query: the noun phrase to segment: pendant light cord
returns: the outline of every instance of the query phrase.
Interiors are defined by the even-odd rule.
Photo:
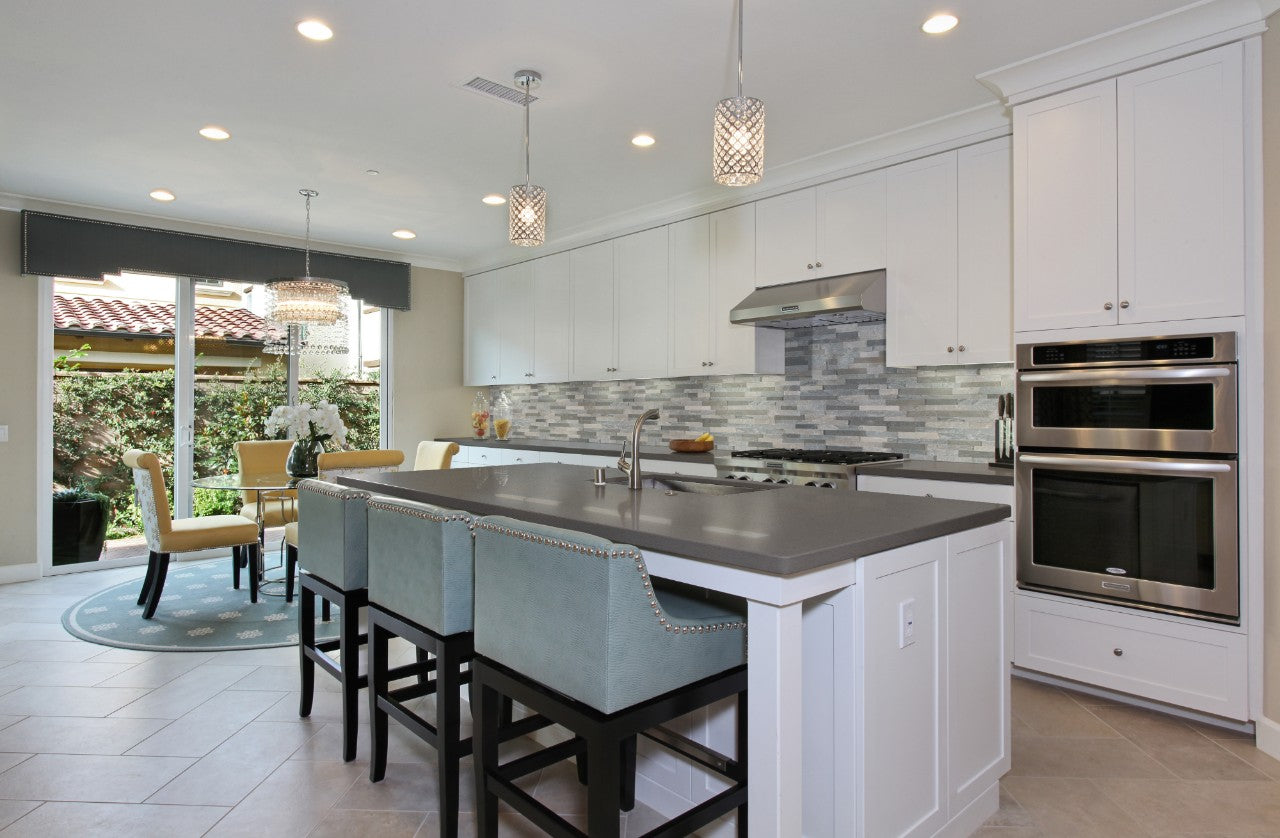
[[[310,280],[310,254],[309,250],[310,240],[310,207],[312,197],[318,196],[318,191],[310,189],[302,189],[298,192],[305,197],[306,214],[305,233],[304,266],[305,264],[304,277]]]
[[[530,138],[529,119],[530,92],[531,79],[526,76],[522,83],[525,91],[524,102],[524,143],[525,151],[526,187],[526,195],[529,195],[530,179]]]
[[[739,0],[738,7],[739,26],[738,39],[738,86],[737,95],[740,100],[743,94],[743,22],[745,0]]]

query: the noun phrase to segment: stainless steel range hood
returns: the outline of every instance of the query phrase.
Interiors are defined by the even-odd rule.
[[[885,320],[886,302],[886,270],[877,270],[798,282],[756,289],[730,312],[730,323],[787,329],[858,322],[876,322]]]

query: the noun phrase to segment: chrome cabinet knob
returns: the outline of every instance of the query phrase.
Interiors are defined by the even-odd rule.
[[[700,363],[702,367],[706,367],[708,362],[704,361]]]
[[[1118,648],[1113,649],[1113,654],[1118,657],[1123,656],[1124,652],[1122,648],[1116,647]]]
[[[1113,309],[1113,304],[1109,301],[1104,304],[1103,309],[1109,311]]]
[[[949,353],[953,353],[955,351],[955,347],[953,346],[948,346],[947,348],[947,352]]]
[[[807,269],[811,270],[815,268],[814,264],[811,263],[806,265]]]
[[[815,263],[815,268],[819,268],[823,267],[823,263],[819,261]]]
[[[1122,300],[1120,303],[1120,309],[1126,309],[1130,307],[1130,303],[1126,300]]]
[[[707,364],[708,367],[714,366],[714,362],[708,361]]]
[[[966,347],[963,345],[959,345],[958,347],[958,351],[962,352],[966,351]]]

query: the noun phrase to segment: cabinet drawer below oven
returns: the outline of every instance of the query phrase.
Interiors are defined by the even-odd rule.
[[[1232,719],[1248,720],[1247,636],[1232,631],[1124,612],[1037,593],[1016,593],[1014,665]]]

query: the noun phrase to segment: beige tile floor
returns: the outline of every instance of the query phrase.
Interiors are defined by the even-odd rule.
[[[362,728],[356,762],[340,761],[340,711],[333,679],[318,677],[314,712],[308,720],[297,717],[295,648],[219,653],[148,653],[102,647],[72,638],[60,626],[60,615],[71,603],[112,583],[142,576],[140,567],[69,575],[0,587],[0,833],[6,836],[260,836],[427,836],[439,834],[433,751],[392,723],[388,777],[377,785],[367,780],[367,727]],[[1248,737],[1029,682],[1014,680],[1013,768],[1002,784],[1002,807],[977,834],[994,838],[1060,836],[1280,835],[1280,764],[1257,751]],[[564,814],[582,815],[585,799],[569,767],[551,767],[529,781],[530,788]],[[639,835],[654,825],[655,813],[639,805],[624,821],[627,834]],[[503,835],[535,834],[517,815],[504,815]],[[464,763],[463,810],[474,808],[469,765]],[[471,834],[471,814],[465,813],[462,833]]]

